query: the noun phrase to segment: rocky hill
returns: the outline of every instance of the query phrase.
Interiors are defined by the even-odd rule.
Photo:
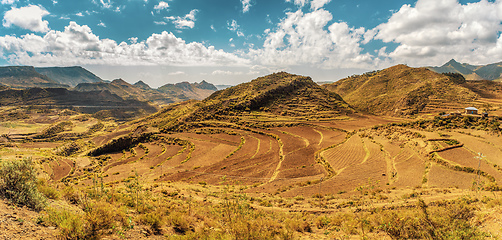
[[[350,77],[340,80],[332,84],[323,85],[329,90],[333,91],[341,95],[345,101],[355,108],[361,111],[379,115],[408,115],[417,114],[421,112],[426,112],[432,108],[442,107],[446,110],[450,109],[462,109],[465,103],[471,102],[479,96],[469,89],[463,86],[465,80],[460,74],[440,74],[424,68],[413,68],[403,65],[398,65],[383,70]]]
[[[212,120],[230,122],[240,122],[245,124],[254,118],[249,115],[262,113],[274,116],[280,116],[302,118],[331,118],[355,112],[338,94],[329,91],[319,86],[309,77],[281,72],[258,78],[249,82],[215,92],[207,98],[200,102],[193,101],[171,106],[157,114],[157,126],[162,128],[175,129],[179,124],[196,123],[202,121]]]
[[[34,68],[39,73],[47,76],[51,79],[61,84],[65,84],[74,87],[80,83],[85,83],[102,82],[102,79],[97,76],[93,73],[82,67],[78,66],[72,67],[58,67]]]
[[[44,87],[68,87],[68,85],[58,83],[47,76],[37,72],[34,67],[28,66],[9,66],[7,67],[0,67],[0,84],[11,87],[16,88]]]
[[[463,75],[467,80],[494,80],[498,81],[502,80],[502,62],[478,66],[465,63],[459,63],[452,58],[450,61],[439,67],[427,67],[431,70],[440,73],[449,73],[447,72],[455,73],[459,73]]]

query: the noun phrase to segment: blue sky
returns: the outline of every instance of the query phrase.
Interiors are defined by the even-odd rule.
[[[32,0],[0,0],[0,65],[65,66],[81,65],[105,79],[121,78],[131,83],[142,80],[154,87],[169,83],[183,81],[198,82],[204,79],[215,84],[237,84],[277,71],[283,71],[312,76],[315,81],[335,81],[345,76],[383,68],[402,63],[412,66],[440,65],[452,58],[472,64],[484,64],[502,61],[502,0],[493,1],[421,0],[416,1],[332,0],[152,0]]]

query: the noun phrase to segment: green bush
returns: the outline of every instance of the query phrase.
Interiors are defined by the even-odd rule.
[[[44,208],[47,199],[37,190],[37,180],[36,171],[30,158],[25,158],[21,160],[4,161],[0,163],[0,195],[16,204],[27,206],[36,210],[40,210]]]

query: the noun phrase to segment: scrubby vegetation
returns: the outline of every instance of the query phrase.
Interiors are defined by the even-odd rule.
[[[483,118],[475,116],[457,116],[443,117],[437,116],[432,119],[426,119],[402,123],[395,123],[391,125],[413,128],[431,131],[454,129],[475,129],[487,131],[498,134],[500,134],[502,130],[501,126],[502,118],[498,117]]]
[[[0,162],[0,195],[12,202],[12,203],[23,206],[27,206],[36,210],[40,210],[45,206],[46,198],[37,190],[37,175],[35,167],[30,158],[24,158],[19,160],[5,161],[6,160]]]

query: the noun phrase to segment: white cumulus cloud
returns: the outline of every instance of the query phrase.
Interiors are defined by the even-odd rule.
[[[251,0],[241,0],[241,2],[243,6],[242,12],[244,13],[248,12],[251,6]]]
[[[380,53],[383,55],[387,54],[396,62],[405,62],[412,65],[420,65],[441,64],[452,58],[471,63],[485,63],[502,58],[502,39],[500,35],[502,28],[502,1],[491,2],[484,0],[464,5],[455,0],[418,0],[414,6],[406,4],[393,14],[387,22],[381,24],[374,29],[374,38],[387,42],[399,43],[398,47],[390,53]]]
[[[244,73],[242,72],[236,72],[226,71],[220,70],[216,70],[211,73],[213,75],[228,75],[226,76],[233,75],[241,75]]]
[[[49,12],[39,6],[35,5],[27,5],[29,6],[18,8],[14,7],[10,10],[5,13],[3,21],[3,26],[8,28],[14,25],[31,31],[38,32],[47,32],[50,30],[48,21],[41,19],[45,16],[49,14]]]
[[[362,53],[361,43],[365,32],[365,28],[356,28],[350,27],[344,22],[337,22],[330,24],[333,17],[329,12],[323,9],[319,9],[305,14],[301,9],[294,12],[288,12],[286,17],[278,24],[277,29],[270,31],[266,31],[266,38],[262,48],[249,50],[249,57],[258,63],[262,63],[266,65],[280,67],[298,65],[304,65],[324,68],[357,67],[367,67],[374,63],[371,55]]]
[[[0,4],[1,3],[2,4],[9,4],[9,5],[13,4],[19,0],[1,0]]]
[[[172,72],[168,73],[168,75],[173,76],[186,75],[186,73],[182,71],[175,71],[177,72]]]
[[[9,35],[0,37],[0,54],[12,64],[45,66],[92,65],[126,66],[137,65],[193,66],[244,66],[249,62],[235,55],[198,42],[188,43],[169,32],[163,32],[159,34],[153,34],[144,41],[139,41],[135,39],[129,43],[123,42],[118,43],[110,39],[101,39],[86,25],[81,26],[73,21],[62,31],[51,30],[43,36],[28,34],[18,37]]]
[[[169,7],[169,4],[166,2],[162,1],[160,2],[155,6],[154,7],[155,10],[161,10],[165,9]]]
[[[316,10],[320,8],[322,8],[332,0],[312,0],[311,3],[311,9]]]
[[[286,2],[294,2],[294,4],[299,6],[302,7],[309,1],[307,0],[286,0]]]
[[[172,21],[175,25],[176,28],[181,29],[185,29],[192,28],[195,26],[196,16],[195,18],[196,13],[200,10],[196,9],[192,9],[188,14],[183,17],[178,17],[180,16],[174,17],[176,16],[164,17],[168,20]]]
[[[236,20],[233,19],[231,22],[227,22],[227,28],[231,31],[236,33],[238,35],[236,36],[243,37],[244,35],[244,34],[241,29],[240,25],[238,24]]]

